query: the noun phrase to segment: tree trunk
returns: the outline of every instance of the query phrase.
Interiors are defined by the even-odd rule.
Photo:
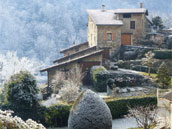
[[[148,71],[150,77],[150,75],[151,67],[149,66],[148,65]]]

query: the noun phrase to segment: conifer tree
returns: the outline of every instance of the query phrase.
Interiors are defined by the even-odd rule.
[[[167,67],[164,61],[160,66],[158,72],[157,77],[159,84],[160,82],[161,88],[165,89],[168,88],[169,88],[171,80]]]

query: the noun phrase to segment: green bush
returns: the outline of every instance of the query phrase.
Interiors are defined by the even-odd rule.
[[[5,84],[4,89],[4,94],[5,98],[4,102],[5,108],[8,108],[14,111],[16,113],[13,115],[16,115],[20,117],[25,120],[29,118],[31,118],[35,120],[37,116],[36,116],[39,105],[36,95],[38,92],[37,86],[36,85],[36,81],[34,77],[28,72],[24,71],[21,71],[21,72],[12,76],[11,77],[9,81]]]
[[[91,79],[95,90],[99,92],[106,92],[107,88],[106,85],[109,74],[109,72],[102,66],[93,66],[91,69],[90,73],[91,75]]]
[[[154,50],[155,55],[154,58],[159,59],[172,59],[172,50]]]
[[[122,117],[128,113],[128,106],[132,107],[139,106],[144,106],[151,105],[149,104],[155,105],[157,104],[157,100],[155,96],[145,96],[143,97],[135,97],[125,98],[110,100],[106,100],[106,102],[111,111],[111,112],[113,119]]]
[[[54,105],[56,106],[52,106],[45,109],[47,110],[44,110],[43,117],[41,117],[45,119],[40,120],[42,124],[43,124],[47,127],[60,127],[67,126],[68,118],[70,111],[70,110],[72,106],[70,105]]]

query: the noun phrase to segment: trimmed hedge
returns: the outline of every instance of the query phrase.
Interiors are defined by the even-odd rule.
[[[144,72],[148,72],[148,67],[146,66],[139,65],[135,65],[134,67],[133,65],[131,69],[134,70]],[[156,70],[155,69],[151,67],[150,72],[152,73],[156,73]]]
[[[73,105],[68,105],[63,104],[59,105],[55,105],[47,108],[45,107],[39,107],[38,112],[39,113],[34,115],[40,115],[35,117],[34,121],[35,120],[38,122],[42,123],[44,126],[49,127],[60,127],[67,126],[69,113],[72,106]],[[105,99],[105,101],[110,109],[113,119],[122,117],[128,113],[128,109],[127,106],[133,107],[138,106],[154,105],[157,105],[157,98],[154,96],[144,96],[142,97],[133,97],[119,98]],[[1,109],[5,110],[10,109],[1,105],[0,106]]]
[[[157,98],[154,96],[145,96],[143,97],[136,97],[122,98],[118,99],[106,100],[105,101],[110,109],[111,111],[111,112],[113,119],[123,117],[125,115],[127,115],[128,111],[128,106],[132,107],[139,106],[155,105],[157,104]]]
[[[70,105],[54,105],[56,106],[52,106],[46,109],[43,114],[44,119],[41,120],[41,123],[45,125],[47,127],[60,127],[67,126],[68,122],[68,118],[70,111],[70,110],[72,106]]]
[[[154,58],[159,59],[172,59],[172,50],[155,50],[153,51],[155,54]]]
[[[133,107],[138,106],[142,106],[151,105],[149,104],[155,105],[157,104],[157,100],[155,96],[146,96],[142,97],[131,97],[115,99],[106,99],[105,101],[110,109],[113,119],[117,118],[121,118],[122,117],[128,113],[128,109],[127,106]],[[72,106],[70,105],[57,105],[55,106],[49,107],[44,114],[44,116],[45,120],[40,123],[42,123],[47,127],[58,127],[67,126],[68,118],[70,111],[70,110]]]

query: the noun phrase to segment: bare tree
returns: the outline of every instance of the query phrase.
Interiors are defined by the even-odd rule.
[[[61,95],[61,99],[69,103],[75,101],[75,100],[78,96],[79,94],[80,86],[82,85],[82,81],[84,76],[84,72],[83,74],[82,69],[80,66],[76,65],[72,67],[69,71],[65,72],[57,72],[57,75],[55,77],[54,82],[52,86],[54,93],[58,93],[59,92],[60,97]]]
[[[143,65],[147,65],[148,67],[148,71],[150,77],[151,68],[155,62],[155,58],[154,60],[153,58],[155,54],[151,51],[149,51],[149,52],[145,54],[145,58],[142,59],[142,63]]]
[[[136,107],[134,108],[128,107],[129,111],[127,112],[129,112],[127,116],[125,117],[129,118],[133,117],[136,121],[139,127],[141,127],[145,129],[150,129],[151,123],[155,122],[155,118],[157,117],[157,112],[156,114],[157,110],[156,111],[155,106],[150,105],[145,107],[143,106]]]
[[[68,80],[72,81],[75,85],[80,86],[82,85],[82,81],[84,77],[85,73],[82,72],[82,68],[78,65],[74,65],[69,71],[67,74],[68,74],[67,77]]]

